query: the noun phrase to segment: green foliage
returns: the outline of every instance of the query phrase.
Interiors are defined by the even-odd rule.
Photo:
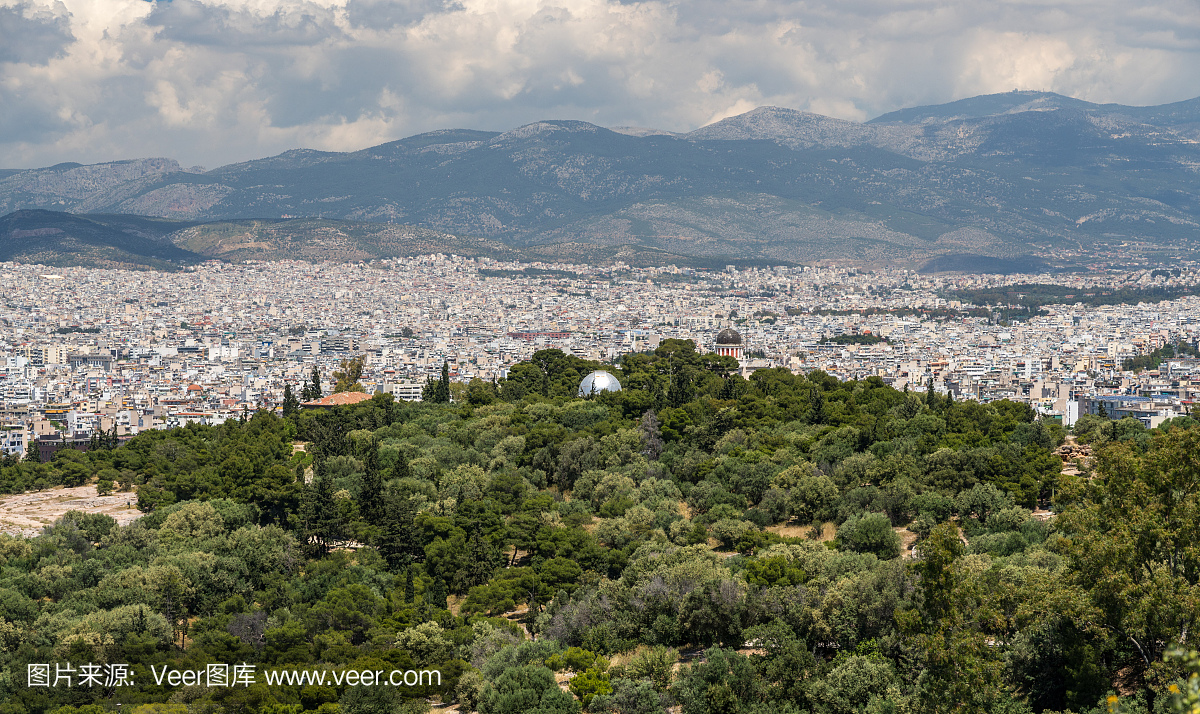
[[[282,414],[285,418],[293,416],[299,409],[299,401],[296,397],[293,391],[290,383],[285,383],[282,404]]]
[[[664,692],[668,690],[674,678],[674,667],[679,658],[677,650],[661,646],[639,648],[624,667],[624,675],[633,680],[648,680],[658,692]]]
[[[351,407],[296,411],[284,420],[264,411],[220,426],[145,432],[118,448],[62,452],[48,464],[0,461],[0,486],[20,490],[54,485],[81,475],[136,485],[142,519],[121,528],[109,517],[69,513],[31,540],[0,537],[0,665],[12,672],[37,661],[127,661],[138,667],[242,660],[263,667],[438,668],[444,685],[381,694],[328,687],[187,692],[189,711],[417,711],[433,694],[485,711],[590,711],[659,712],[678,703],[687,712],[1089,711],[1119,678],[1150,706],[1162,707],[1186,668],[1161,656],[1171,642],[1194,646],[1196,482],[1197,430],[1187,423],[1152,431],[1115,421],[1094,424],[1094,479],[1063,478],[1051,450],[1061,438],[1022,404],[951,402],[934,393],[904,394],[873,378],[856,382],[774,369],[734,378],[729,360],[699,354],[691,342],[666,341],[651,355],[627,355],[617,368],[623,392],[575,398],[580,371],[598,366],[550,349],[497,385],[467,385],[459,403],[400,403],[383,394]],[[0,679],[0,705],[28,713],[82,704],[74,692],[40,692]],[[166,706],[180,693],[140,682],[127,700]],[[789,534],[826,521],[840,522],[836,546]],[[920,538],[909,558],[899,558],[898,529],[905,525]],[[572,695],[554,684],[551,669],[574,673]],[[675,670],[681,648],[709,648]],[[1034,506],[1058,510],[1056,519],[1033,518]]]
[[[582,672],[596,665],[597,654],[578,647],[571,647],[564,651],[556,653],[545,660],[545,665],[555,671],[568,670],[574,672]]]
[[[672,690],[682,705],[682,714],[733,714],[752,710],[753,705],[765,699],[765,688],[750,660],[729,649],[711,648],[704,652],[704,660],[684,670]]]
[[[362,374],[366,358],[364,354],[352,358],[341,360],[339,369],[333,373],[334,383],[333,393],[349,392],[363,392],[364,390],[359,380]]]
[[[776,556],[757,559],[748,563],[745,572],[745,578],[749,584],[769,587],[776,586],[794,586],[803,584],[807,579],[804,570],[784,556]]]
[[[775,478],[786,482],[792,482],[789,509],[794,518],[801,524],[811,524],[829,515],[829,510],[837,500],[839,493],[837,486],[828,475],[804,473],[797,467],[792,467]],[[794,471],[799,473],[792,481],[787,474]]]
[[[580,704],[556,685],[552,671],[544,667],[533,665],[508,668],[483,691],[479,705],[479,714],[577,714],[580,710]]]
[[[892,528],[890,520],[884,514],[870,513],[860,516],[853,516],[847,520],[838,528],[837,539],[841,547],[860,553],[870,553],[885,560],[900,556],[901,542],[899,537]]]
[[[1182,647],[1174,646],[1164,654],[1164,661],[1170,664],[1175,664],[1182,668],[1184,676],[1179,682],[1169,685],[1169,711],[1179,714],[1200,714],[1200,654],[1195,650],[1187,650]]]
[[[1196,293],[1196,286],[1167,287],[1123,288],[1115,290],[1103,289],[1083,290],[1069,286],[1049,284],[1035,284],[1019,283],[996,288],[987,288],[954,292],[955,299],[980,305],[1018,305],[1031,312],[1038,312],[1043,305],[1066,303],[1071,304],[1080,303],[1089,306],[1153,303],[1169,300]]]
[[[616,714],[662,714],[671,700],[668,696],[656,690],[650,681],[643,679],[628,679],[619,678],[611,680],[612,693],[608,694],[598,694],[590,702],[589,711]]]
[[[1200,350],[1194,345],[1183,343],[1165,345],[1144,355],[1140,355],[1123,359],[1121,366],[1121,370],[1140,372],[1144,370],[1156,370],[1164,361],[1176,357],[1188,357],[1193,358],[1200,357]]]
[[[323,396],[323,392],[321,384],[321,374],[319,368],[314,365],[310,375],[310,380],[302,390],[300,400],[305,402],[319,399]]]
[[[1200,613],[1200,549],[1200,462],[1196,451],[1200,444],[1200,430],[1175,430],[1155,433],[1145,454],[1139,454],[1129,442],[1114,443],[1096,454],[1095,481],[1073,480],[1062,497],[1066,507],[1057,524],[1070,537],[1063,546],[1079,584],[1102,614],[1100,622],[1133,647],[1137,667],[1149,670],[1148,677],[1164,678],[1162,656],[1169,642],[1195,648],[1198,644],[1192,623]]]
[[[593,697],[612,694],[613,690],[607,674],[599,668],[591,667],[579,673],[570,680],[569,688],[572,694],[579,698],[582,703],[584,709],[588,709]]]

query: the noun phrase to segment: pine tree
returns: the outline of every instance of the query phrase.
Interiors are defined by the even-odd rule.
[[[284,417],[288,417],[296,413],[299,409],[299,402],[296,398],[292,390],[290,383],[285,383],[282,407]]]

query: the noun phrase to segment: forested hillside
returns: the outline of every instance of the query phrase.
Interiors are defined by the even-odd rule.
[[[579,712],[790,713],[1170,711],[1191,665],[1174,647],[1197,648],[1200,607],[1200,432],[1187,417],[1151,433],[1136,422],[1084,418],[1075,433],[1097,451],[1091,470],[1065,477],[1053,450],[1064,436],[1022,404],[955,402],[936,394],[899,392],[875,378],[859,382],[766,369],[743,381],[732,359],[696,353],[691,343],[668,339],[651,355],[628,355],[616,372],[623,391],[575,398],[580,377],[598,366],[552,350],[539,352],[498,385],[476,381],[455,390],[455,403],[394,403],[389,395],[334,410],[252,414],[222,426],[146,432],[119,448],[61,452],[52,463],[4,463],[0,487],[15,492],[96,478],[135,490],[143,518],[124,528],[105,516],[68,515],[31,540],[0,536],[0,712],[79,714],[118,710],[169,713],[424,712],[435,701],[486,714]],[[266,672],[282,669],[439,669],[442,686],[253,685],[216,687],[156,685],[152,668],[203,669],[209,663],[244,663]],[[26,687],[28,664],[130,663],[132,687]]]

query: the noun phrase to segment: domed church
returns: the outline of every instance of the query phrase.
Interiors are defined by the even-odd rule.
[[[741,362],[743,355],[743,341],[740,333],[731,328],[725,328],[718,333],[716,337],[713,352],[721,356],[727,356],[732,357]]]

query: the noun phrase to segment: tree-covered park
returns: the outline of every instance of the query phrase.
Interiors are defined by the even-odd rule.
[[[934,392],[899,392],[877,378],[844,382],[822,373],[764,369],[743,380],[732,358],[698,353],[691,342],[666,340],[651,354],[629,354],[616,366],[587,362],[553,349],[539,352],[500,382],[454,385],[451,401],[403,403],[384,393],[349,407],[252,413],[221,425],[146,432],[119,446],[59,452],[51,462],[0,463],[0,488],[10,493],[99,480],[135,492],[143,517],[123,528],[106,516],[69,513],[35,538],[0,537],[0,714],[388,713],[425,712],[438,702],[485,714],[577,712],[719,714],[1188,711],[1200,638],[1200,432],[1188,417],[1154,429],[1087,416],[1074,431],[1096,454],[1078,475],[1065,475],[1055,450],[1066,434],[1021,403],[955,401]],[[209,663],[249,663],[262,672],[285,668],[438,669],[443,684],[395,688],[334,685],[209,687],[156,685],[151,668],[204,669]],[[33,664],[128,663],[131,687],[29,687],[25,672]],[[622,390],[576,397],[580,379],[597,368],[614,372]]]

